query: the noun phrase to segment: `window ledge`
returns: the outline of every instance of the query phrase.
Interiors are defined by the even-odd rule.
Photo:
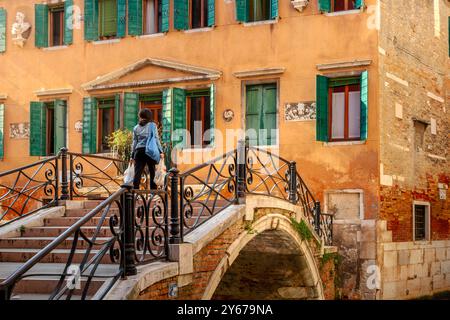
[[[147,34],[141,35],[136,38],[140,39],[144,39],[151,38],[161,37],[165,35],[166,34],[161,32],[159,33]]]
[[[202,28],[198,28],[186,30],[182,31],[185,33],[190,33],[205,32],[212,31],[213,29],[213,27],[206,27]]]
[[[354,14],[361,13],[361,10],[359,9],[355,9],[353,10],[339,11],[337,12],[325,13],[326,16],[338,16]]]
[[[60,50],[68,48],[68,46],[67,45],[63,45],[61,46],[54,46],[43,48],[43,51],[53,51]]]
[[[95,41],[91,42],[95,45],[110,44],[116,43],[120,43],[120,41],[121,39],[116,38],[118,39],[114,39],[100,40]]]
[[[278,19],[273,19],[275,20],[268,20],[252,22],[247,22],[243,23],[244,27],[248,27],[261,25],[274,24],[278,23]]]
[[[362,145],[366,143],[365,139],[364,141],[348,141],[330,142],[324,142],[323,145],[326,146],[341,146],[358,145]]]
[[[199,148],[185,148],[180,151],[185,152],[191,152],[189,153],[198,152],[209,152],[215,149],[214,147],[208,146],[209,147]]]

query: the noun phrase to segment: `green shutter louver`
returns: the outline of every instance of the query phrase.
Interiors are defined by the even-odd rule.
[[[316,140],[326,142],[329,140],[328,127],[328,104],[329,106],[328,97],[328,78],[324,76],[317,75],[316,84]]]
[[[168,32],[169,30],[169,15],[170,5],[169,0],[161,0],[161,32]]]
[[[163,91],[162,122],[162,136],[161,138],[163,143],[170,143],[171,141],[172,123],[172,91],[171,89],[167,89]]]
[[[101,0],[99,8],[99,18],[100,22],[99,27],[100,28],[99,33],[99,37],[113,37],[118,36],[118,29],[119,25],[118,12],[119,4],[121,5],[123,4],[122,0],[106,0]]]
[[[55,154],[57,154],[61,148],[66,147],[67,123],[67,105],[66,101],[60,100],[55,100],[54,108],[54,135],[55,133],[54,140],[54,146]]]
[[[174,28],[178,30],[185,30],[189,29],[189,0],[174,0]]]
[[[88,154],[96,153],[97,149],[97,99],[92,97],[88,97],[83,99],[83,118],[82,141],[82,152]]]
[[[118,130],[120,127],[120,104],[121,96],[120,94],[116,94],[115,97],[115,101],[114,118],[114,130]]]
[[[4,104],[0,104],[0,159],[3,159],[4,157],[4,121],[5,109]]]
[[[127,4],[126,0],[117,0],[117,37],[121,38],[126,36],[126,20],[127,8]]]
[[[138,121],[139,103],[139,93],[127,92],[124,95],[124,112],[123,110],[124,118],[124,123],[123,127],[128,130],[133,131],[134,127],[136,126]]]
[[[48,47],[48,6],[43,4],[35,4],[35,46],[39,48],[43,48]]]
[[[64,4],[64,43],[65,45],[69,45],[73,43],[73,20],[74,16],[73,5],[73,0],[66,0]]]
[[[262,98],[263,105],[262,124],[261,128],[265,130],[264,134],[261,138],[260,144],[265,145],[277,145],[277,89],[276,85],[263,85],[263,100]]]
[[[319,11],[322,12],[330,12],[331,10],[331,0],[318,0]]]
[[[94,41],[98,40],[99,36],[99,25],[98,19],[99,9],[98,0],[84,0],[84,34],[85,40],[90,41]]]
[[[214,145],[215,139],[214,130],[215,132],[215,119],[216,99],[216,87],[213,83],[210,88],[210,134],[209,138],[210,142],[210,145]]]
[[[30,102],[30,138],[29,142],[30,148],[30,156],[46,156],[46,130],[47,132],[46,123],[46,119],[47,115],[46,108],[43,102]]]
[[[355,7],[356,9],[360,9],[364,7],[364,0],[356,0],[355,3]]]
[[[215,25],[215,0],[208,0],[208,26],[211,27]]]
[[[368,136],[368,71],[364,71],[361,75],[361,107],[360,120],[361,124],[360,131],[360,140],[367,140]]]
[[[172,137],[173,147],[182,147],[186,144],[187,140],[186,133],[186,94],[185,90],[177,88],[173,88],[172,94],[173,118],[173,128]]]
[[[237,0],[235,1],[236,9],[236,20],[240,22],[247,22],[248,20],[249,7],[249,3],[248,0]]]
[[[143,34],[143,17],[142,15],[143,9],[142,5],[143,1],[141,0],[128,0],[128,33],[129,35],[138,36]]]
[[[2,53],[6,51],[6,10],[1,8],[0,9],[0,53]]]
[[[271,0],[270,11],[270,17],[273,21],[274,20],[278,18],[278,1],[280,0]]]

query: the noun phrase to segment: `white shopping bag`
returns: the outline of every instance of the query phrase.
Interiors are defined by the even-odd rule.
[[[159,164],[155,166],[155,176],[154,181],[157,186],[164,186],[166,173],[167,173],[166,167],[163,160],[161,160]]]
[[[134,164],[130,164],[124,173],[124,183],[127,184],[133,183],[135,173],[135,169]]]

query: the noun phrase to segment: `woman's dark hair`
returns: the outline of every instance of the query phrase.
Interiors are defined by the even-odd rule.
[[[139,115],[139,123],[142,127],[143,126],[150,122],[153,118],[153,114],[151,110],[147,109],[141,109],[139,112],[138,117]]]

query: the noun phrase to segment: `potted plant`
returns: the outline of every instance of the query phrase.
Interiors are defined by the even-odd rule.
[[[128,165],[131,156],[132,140],[133,139],[131,131],[124,129],[118,129],[111,134],[107,139],[109,145],[114,155],[118,155],[116,157],[124,162],[120,162],[118,166],[122,173],[124,172]]]

